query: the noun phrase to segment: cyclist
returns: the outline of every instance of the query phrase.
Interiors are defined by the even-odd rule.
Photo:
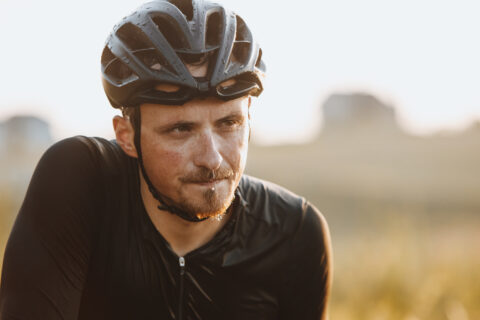
[[[55,144],[44,154],[37,167],[8,242],[4,260],[0,298],[0,320],[55,319],[325,319],[331,276],[330,241],[326,222],[318,210],[302,198],[278,186],[243,174],[250,132],[250,110],[252,98],[262,92],[265,67],[260,49],[242,18],[218,4],[200,0],[157,0],[143,5],[116,25],[108,38],[101,59],[103,85],[111,106],[121,109],[123,115],[114,117],[115,142],[99,138],[73,137]]]

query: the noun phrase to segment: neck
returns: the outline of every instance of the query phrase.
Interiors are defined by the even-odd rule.
[[[146,210],[152,222],[157,230],[170,245],[173,251],[179,256],[183,256],[205,244],[212,239],[215,235],[225,224],[229,218],[227,214],[223,219],[219,220],[213,218],[198,222],[191,222],[183,219],[176,215],[166,211],[158,209],[158,202],[149,191],[148,186],[140,173],[141,184],[140,186],[142,199]]]

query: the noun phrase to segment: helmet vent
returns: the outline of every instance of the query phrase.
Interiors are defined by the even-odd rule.
[[[134,52],[135,56],[141,60],[143,64],[153,71],[158,72],[162,71],[162,69],[166,69],[171,72],[175,73],[174,69],[172,68],[161,54],[159,54],[157,50],[153,48],[147,48],[149,49],[138,50]]]
[[[208,16],[206,32],[206,43],[207,47],[210,46],[216,46],[220,43],[221,23],[220,19],[220,15],[218,12],[214,12]]]
[[[249,30],[245,23],[243,19],[237,15],[236,16],[236,20],[237,24],[236,35],[235,41],[247,41],[251,38]]]
[[[162,33],[173,49],[183,49],[186,47],[184,38],[182,33],[168,20],[162,16],[156,16],[151,19],[157,26],[160,32]]]
[[[134,79],[138,79],[138,76],[125,64],[120,60],[118,59],[114,59],[111,63],[107,65],[105,72],[110,78],[118,84],[123,84],[130,81]]]
[[[137,27],[129,23],[127,23],[117,30],[117,34],[124,44],[126,44],[132,51],[144,49],[152,47],[151,43],[143,32]]]
[[[185,64],[200,65],[207,63],[212,53],[208,52],[209,53],[200,53],[196,54],[188,53],[178,53],[178,55]]]
[[[108,65],[108,63],[109,63],[116,58],[107,46],[106,46],[103,51],[102,53],[101,60],[101,64],[104,66]]]
[[[233,47],[232,50],[231,58],[231,62],[237,62],[243,65],[247,62],[249,54],[250,47],[251,47],[250,43],[242,42],[236,42]]]
[[[188,21],[194,20],[193,19],[193,9],[192,0],[169,0],[169,2],[176,6],[185,16]]]
[[[152,71],[156,71],[158,72],[165,68],[172,72],[174,72],[171,66],[167,62],[163,56],[156,50],[150,41],[140,28],[128,23],[121,27],[117,32],[118,36],[129,48],[135,56],[141,60],[143,64],[150,68]]]

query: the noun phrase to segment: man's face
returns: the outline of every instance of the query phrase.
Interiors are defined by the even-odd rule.
[[[194,99],[181,106],[174,106],[147,104],[141,105],[141,143],[144,165],[152,183],[158,191],[172,200],[176,206],[197,217],[215,216],[225,211],[233,199],[234,193],[246,164],[249,130],[249,97],[244,97],[224,102],[215,98]]]

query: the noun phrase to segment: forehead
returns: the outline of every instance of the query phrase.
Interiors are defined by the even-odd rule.
[[[145,124],[151,123],[157,125],[171,122],[186,121],[192,122],[213,121],[220,119],[231,114],[235,114],[247,116],[248,114],[248,97],[242,97],[234,100],[224,101],[211,97],[203,99],[194,99],[180,106],[165,105],[157,104],[141,104],[142,119],[142,123]]]

